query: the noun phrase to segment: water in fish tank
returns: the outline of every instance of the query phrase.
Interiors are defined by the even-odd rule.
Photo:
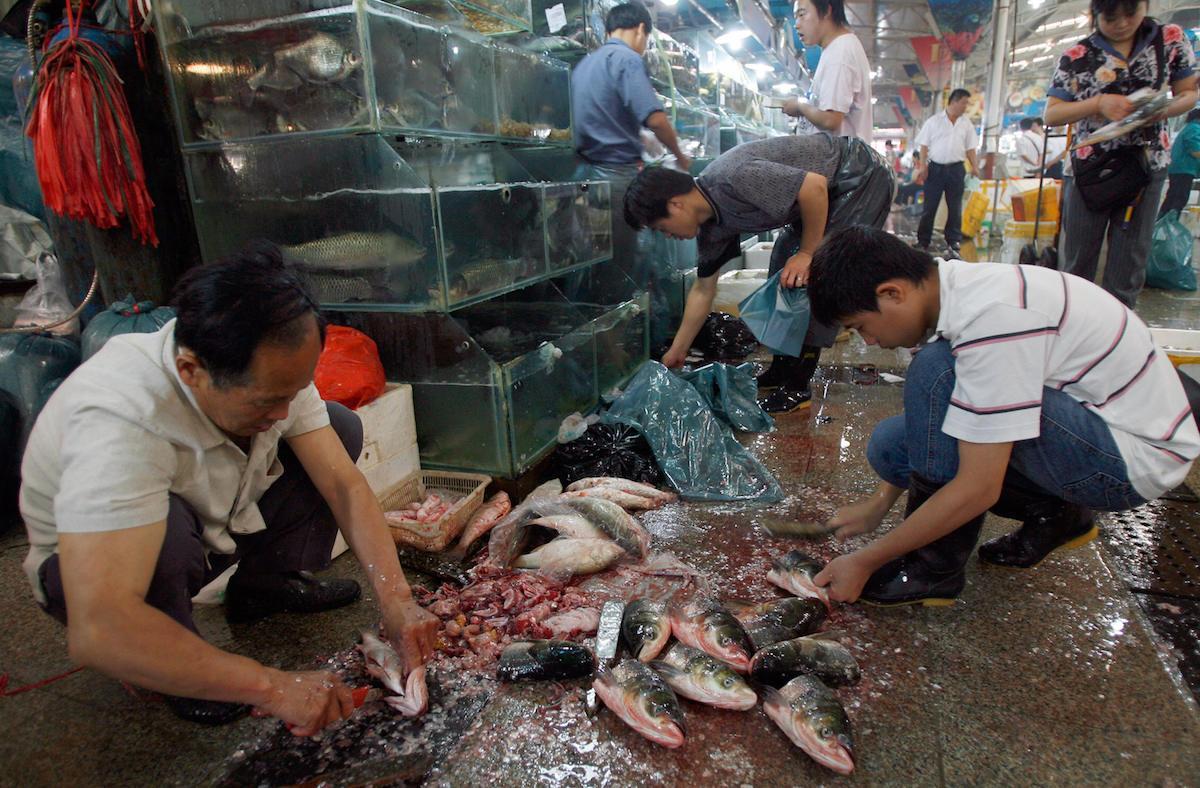
[[[386,13],[371,5],[368,15],[371,59],[381,127],[442,133],[495,134],[496,118],[494,81],[489,78],[494,68],[494,48],[480,37],[464,33],[420,16],[392,10]]]
[[[193,210],[203,258],[213,260],[236,251],[255,238],[276,242],[304,275],[318,302],[325,304],[373,304],[436,309],[445,306],[438,258],[455,250],[438,242],[431,189],[413,185],[419,180],[381,139],[366,137],[285,140],[270,144],[228,145],[216,150],[192,151],[185,156],[193,198]]]
[[[570,68],[564,63],[541,55],[498,47],[495,56],[495,68],[498,123],[498,132],[501,136],[555,142],[569,142],[571,138],[570,98],[569,94]]]
[[[499,387],[484,383],[414,382],[412,391],[418,441],[422,467],[485,472],[503,474],[511,468],[511,454],[508,444],[508,432],[503,395]]]
[[[607,182],[597,182],[549,184],[545,187],[547,258],[552,271],[612,257],[612,218],[610,202],[610,187]]]
[[[472,8],[515,24],[526,30],[531,29],[532,25],[530,0],[455,0],[456,5],[467,8]]]
[[[546,272],[544,225],[541,184],[496,184],[484,186],[442,187],[437,190],[438,212],[444,244],[455,251],[446,257],[446,276],[449,305],[456,305],[510,289],[520,283],[542,275]]]

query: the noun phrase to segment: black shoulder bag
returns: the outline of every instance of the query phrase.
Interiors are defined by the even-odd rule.
[[[1146,152],[1142,147],[1129,145],[1098,152],[1086,159],[1081,159],[1072,154],[1075,183],[1086,207],[1093,212],[1104,212],[1134,204],[1150,181],[1151,174]],[[1154,42],[1158,71],[1158,83],[1155,90],[1161,90],[1165,83],[1164,50],[1163,32],[1161,25]]]

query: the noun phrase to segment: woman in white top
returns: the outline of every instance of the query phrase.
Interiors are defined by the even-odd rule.
[[[871,94],[871,68],[862,45],[848,27],[843,0],[798,0],[794,7],[797,31],[805,45],[818,45],[823,49],[813,78],[808,102],[791,98],[782,109],[788,115],[805,119],[818,131],[826,131],[835,135],[857,137],[869,143],[872,139],[873,129]]]

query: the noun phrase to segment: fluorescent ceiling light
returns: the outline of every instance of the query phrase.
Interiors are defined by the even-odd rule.
[[[1028,6],[1033,9],[1038,9],[1044,4],[1044,0],[1028,0]]]
[[[774,67],[768,64],[760,62],[746,63],[746,68],[761,74],[769,73],[774,71]]]
[[[741,43],[746,38],[752,35],[751,31],[747,28],[741,27],[723,33],[715,39],[716,43],[724,45],[725,44]]]
[[[795,83],[787,82],[775,84],[772,88],[773,92],[779,95],[785,95],[796,90],[797,86]]]
[[[664,6],[672,7],[677,6],[678,0],[661,0]]]

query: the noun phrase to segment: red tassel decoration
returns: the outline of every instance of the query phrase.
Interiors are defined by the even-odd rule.
[[[73,12],[70,0],[66,4],[69,36],[48,48],[37,71],[30,99],[31,113],[26,133],[34,142],[35,164],[45,204],[57,214],[90,222],[101,228],[117,227],[122,216],[128,216],[134,236],[144,244],[158,246],[152,210],[154,204],[147,191],[140,147],[120,79],[111,60],[99,45],[79,36],[82,8]]]

